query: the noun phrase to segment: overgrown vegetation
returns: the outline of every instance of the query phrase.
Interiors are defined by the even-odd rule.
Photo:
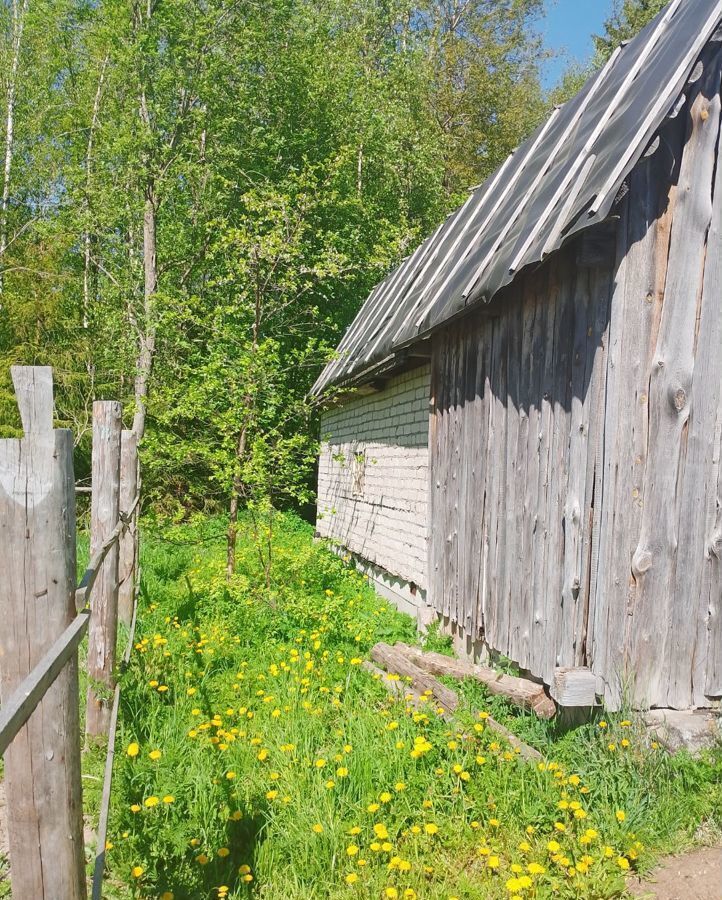
[[[657,852],[686,845],[702,828],[713,838],[722,829],[722,772],[719,754],[694,761],[683,753],[672,758],[650,740],[631,717],[609,716],[566,734],[487,695],[480,685],[464,685],[465,706],[452,726],[438,715],[432,702],[423,714],[395,701],[360,665],[375,641],[415,640],[413,623],[374,595],[360,575],[312,539],[311,529],[291,514],[278,516],[273,539],[274,565],[271,592],[266,590],[249,520],[242,516],[236,576],[226,583],[222,521],[205,520],[146,533],[143,555],[144,584],[135,653],[123,683],[120,747],[114,786],[108,896],[181,898],[262,896],[268,898],[395,897],[443,898],[618,897],[629,869],[646,869]],[[483,725],[489,712],[543,752],[543,765],[525,763]]]

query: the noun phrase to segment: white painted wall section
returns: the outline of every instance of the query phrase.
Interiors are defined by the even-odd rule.
[[[423,595],[427,584],[428,447],[430,370],[425,366],[392,378],[381,392],[365,396],[354,396],[322,415],[317,510],[317,533],[390,574],[409,583]]]

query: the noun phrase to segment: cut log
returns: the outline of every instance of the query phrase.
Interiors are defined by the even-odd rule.
[[[403,653],[399,649],[384,643],[378,643],[372,649],[371,653],[372,659],[388,672],[411,678],[414,689],[422,694],[427,692],[435,698],[445,711],[454,712],[460,703],[456,692],[442,684],[435,678],[420,668]]]
[[[444,685],[407,658],[400,650],[383,643],[378,643],[372,648],[371,655],[375,662],[387,670],[385,674],[370,663],[366,663],[364,667],[372,674],[381,676],[380,680],[387,691],[402,700],[409,697],[409,704],[418,708],[428,707],[428,703],[421,698],[425,695],[433,697],[440,706],[442,718],[450,719],[459,705],[458,693]],[[526,760],[540,761],[543,757],[539,752],[522,741],[508,729],[489,716],[485,721],[485,727],[502,736]],[[385,677],[386,673],[399,675],[410,679],[409,685]]]
[[[556,668],[554,676],[554,680],[551,691],[554,697],[561,707],[593,707],[596,703],[596,678],[589,668],[582,667],[574,668]]]
[[[556,704],[546,693],[543,686],[529,680],[499,672],[490,667],[478,665],[432,652],[424,652],[419,648],[398,643],[394,646],[412,662],[429,673],[462,679],[471,678],[485,684],[491,694],[503,696],[516,704],[532,711],[540,718],[551,719],[556,713]]]

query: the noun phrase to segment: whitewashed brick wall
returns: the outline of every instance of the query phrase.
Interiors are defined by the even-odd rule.
[[[392,378],[382,392],[366,396],[356,396],[323,414],[321,428],[322,442],[319,469],[317,514],[317,532],[390,573],[425,590],[427,561],[429,370],[428,366]]]

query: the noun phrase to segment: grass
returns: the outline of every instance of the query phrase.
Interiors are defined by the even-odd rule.
[[[430,704],[423,714],[395,701],[359,664],[376,641],[416,640],[412,621],[378,598],[355,571],[312,540],[312,529],[291,515],[279,515],[274,542],[274,585],[270,594],[263,588],[254,544],[242,528],[237,574],[228,586],[224,576],[223,522],[208,520],[145,533],[143,543],[143,587],[135,648],[123,685],[109,846],[106,896],[170,898],[257,897],[268,899],[378,897],[435,900],[486,898],[607,898],[621,896],[627,871],[649,867],[657,854],[690,845],[701,832],[719,837],[722,821],[722,767],[719,753],[694,760],[682,753],[672,758],[650,741],[635,718],[612,715],[566,733],[487,695],[481,684],[462,684],[463,706],[452,726]],[[545,764],[526,764],[483,725],[489,712],[543,752]],[[444,637],[432,635],[433,649],[449,649]]]

